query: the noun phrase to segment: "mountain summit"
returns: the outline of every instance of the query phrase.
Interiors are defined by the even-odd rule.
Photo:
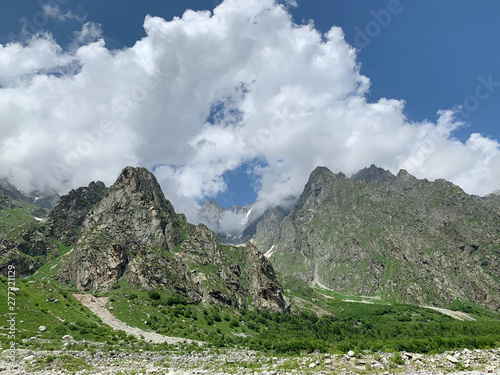
[[[403,170],[396,175],[372,165],[349,178],[341,173],[336,174],[323,167],[318,167],[312,172],[300,198],[289,215],[282,219],[271,242],[259,241],[260,251],[267,252],[275,268],[286,277],[295,276],[309,283],[353,294],[379,296],[404,302],[448,306],[456,299],[470,300],[500,310],[500,214],[496,206],[486,204],[467,194],[459,187],[445,180],[428,181],[418,179]],[[262,235],[258,229],[256,238]]]
[[[104,197],[88,212],[81,226],[80,234],[71,257],[62,268],[57,277],[64,283],[74,282],[78,289],[85,291],[104,291],[123,283],[149,290],[159,288],[182,293],[195,302],[220,303],[244,309],[252,304],[259,309],[264,308],[283,312],[287,307],[282,289],[271,265],[251,244],[240,248],[221,245],[216,235],[203,224],[196,226],[189,224],[183,214],[176,214],[173,207],[165,197],[154,175],[144,168],[126,167]]]
[[[196,219],[197,223],[203,223],[217,234],[223,243],[232,244],[243,244],[250,240],[255,233],[255,229],[252,223],[255,219],[253,216],[253,204],[247,204],[246,206],[236,205],[231,206],[226,209],[222,207],[214,200],[207,199],[198,213]]]

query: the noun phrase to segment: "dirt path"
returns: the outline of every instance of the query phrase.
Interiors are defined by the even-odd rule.
[[[476,319],[475,319],[466,313],[459,311],[455,311],[442,308],[440,308],[429,306],[422,306],[422,307],[435,310],[442,313],[442,314],[447,315],[458,320],[467,321],[476,321]]]
[[[201,342],[180,338],[166,336],[152,332],[146,332],[139,328],[129,326],[124,322],[120,320],[110,313],[108,309],[105,306],[109,297],[97,297],[87,294],[73,294],[74,297],[81,303],[88,308],[106,324],[113,328],[115,330],[121,330],[127,333],[127,335],[133,335],[134,337],[155,343],[162,343],[175,344],[183,342],[184,343],[191,343],[195,342],[201,344]]]

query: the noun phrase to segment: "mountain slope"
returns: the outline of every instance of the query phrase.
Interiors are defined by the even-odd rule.
[[[246,309],[251,302],[255,307],[283,311],[287,308],[282,289],[270,264],[251,244],[244,248],[222,246],[215,234],[202,224],[195,226],[188,223],[183,214],[176,214],[171,204],[164,196],[153,174],[143,168],[126,167],[104,198],[89,211],[81,226],[81,232],[71,257],[62,268],[57,277],[61,281],[67,283],[74,282],[79,290],[103,291],[117,286],[122,277],[129,285],[149,289],[159,288],[182,293],[195,302],[219,303]]]
[[[500,251],[500,216],[495,208],[478,201],[465,193],[457,186],[443,180],[432,182],[417,179],[403,171],[392,177],[387,173],[373,170],[369,171],[358,174],[356,179],[333,173],[324,167],[318,167],[311,175],[302,195],[292,211],[281,224],[271,260],[277,271],[285,275],[294,275],[312,284],[317,284],[340,291],[363,295],[378,295],[400,301],[422,304],[431,303],[442,306],[450,305],[455,299],[469,300],[500,310],[500,268],[498,262]]]
[[[45,227],[38,216],[42,216],[46,215],[46,210],[25,201],[25,199],[19,199],[9,191],[0,186],[0,273],[7,275],[7,269],[10,264],[15,267],[17,275],[22,276],[26,276],[31,274],[43,264],[47,257],[57,257],[57,246],[51,238],[47,235]]]

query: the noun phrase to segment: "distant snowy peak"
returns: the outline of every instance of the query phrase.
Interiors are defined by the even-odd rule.
[[[250,203],[244,206],[236,205],[231,206],[226,209],[222,208],[215,200],[206,200],[197,215],[196,219],[198,223],[202,223],[215,232],[216,232],[223,242],[234,244],[239,244],[244,243],[250,239],[249,235],[243,234],[245,230],[253,220],[252,214],[253,210],[253,205]]]
[[[55,206],[60,196],[56,191],[52,190],[43,191],[35,190],[30,193],[26,193],[22,191],[12,184],[6,179],[0,179],[0,188],[4,190],[7,194],[13,198],[33,204],[38,206],[44,208],[50,209]]]

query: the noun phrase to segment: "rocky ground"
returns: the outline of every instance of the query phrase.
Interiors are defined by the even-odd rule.
[[[264,374],[268,375],[303,374],[392,374],[432,375],[445,374],[500,374],[500,349],[484,350],[463,350],[434,355],[423,355],[411,353],[389,354],[383,353],[358,355],[351,351],[347,354],[323,354],[317,353],[291,357],[270,357],[258,352],[231,349],[227,350],[209,349],[200,347],[199,350],[188,352],[182,348],[161,352],[120,353],[114,351],[108,352],[70,351],[40,351],[18,350],[15,363],[8,362],[8,352],[4,351],[0,360],[0,374],[18,375],[25,374],[55,375],[68,373],[101,375],[116,374],[168,374],[172,375],[211,374]]]

